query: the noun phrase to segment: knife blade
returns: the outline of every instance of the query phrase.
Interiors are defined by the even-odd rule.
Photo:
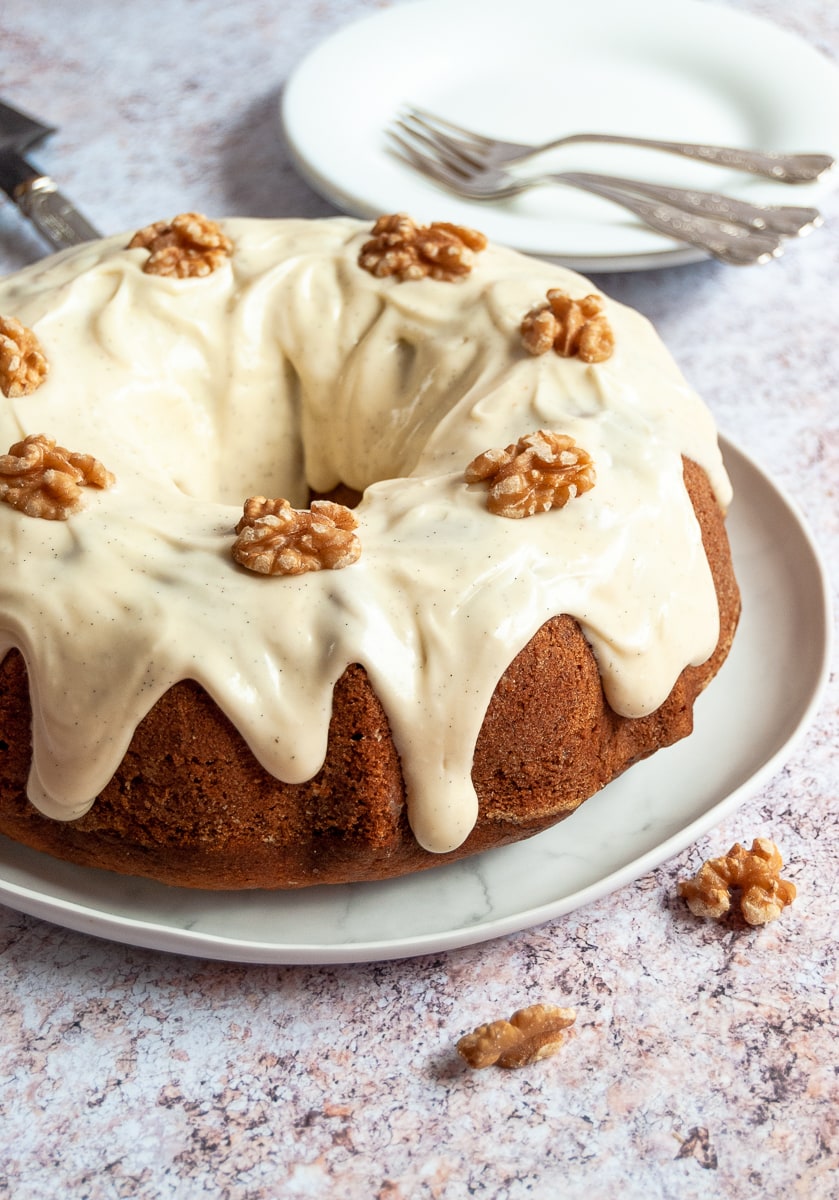
[[[59,190],[53,179],[27,160],[24,153],[52,133],[54,129],[0,100],[0,187],[29,219],[51,246],[62,249],[98,238],[100,234]]]

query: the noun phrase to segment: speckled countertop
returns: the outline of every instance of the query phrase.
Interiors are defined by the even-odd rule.
[[[789,759],[735,812],[693,846],[629,886],[539,927],[447,953],[369,964],[275,967],[207,960],[120,945],[0,907],[1,1110],[0,1195],[23,1198],[190,1197],[368,1197],[375,1200],[479,1196],[772,1198],[783,1195],[820,1200],[839,1195],[839,1091],[836,1062],[839,694],[833,679],[814,722]],[[4,97],[62,127],[37,156],[101,229],[129,228],[187,208],[245,215],[326,215],[334,211],[294,173],[275,118],[278,96],[288,72],[306,51],[354,17],[386,7],[384,0],[199,0],[127,4],[6,0],[0,11],[0,75]],[[823,203],[827,226],[766,268],[739,270],[711,263],[596,279],[599,287],[648,314],[724,429],[797,499],[829,564],[839,555],[839,431],[839,198]],[[774,837],[800,894],[778,922],[759,929],[694,920],[676,897],[676,885],[706,857],[760,834]],[[525,1070],[470,1072],[453,1052],[456,1039],[473,1025],[540,1000],[577,1007],[578,1020],[560,1054]],[[839,8],[828,0],[730,0],[731,7],[769,17],[839,61]],[[14,270],[44,251],[9,203],[0,204],[0,271]]]

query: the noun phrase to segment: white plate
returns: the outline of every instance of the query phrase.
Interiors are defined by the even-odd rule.
[[[525,7],[489,0],[417,0],[386,9],[346,27],[317,47],[295,70],[283,94],[282,115],[285,133],[299,170],[315,189],[343,210],[364,217],[405,210],[419,220],[447,219],[475,226],[494,240],[527,252],[556,258],[580,270],[639,269],[699,260],[704,254],[645,229],[630,214],[604,200],[565,187],[543,188],[508,201],[480,204],[460,200],[421,177],[388,152],[383,130],[404,103],[419,104],[470,127],[513,140],[538,141],[583,129],[797,152],[825,152],[839,158],[839,70],[804,40],[752,16],[701,0],[600,0],[594,5],[566,0],[531,0]],[[550,154],[539,165],[600,171],[722,191],[761,203],[815,204],[836,178],[794,188],[648,150],[603,146],[573,146]]]
[[[486,940],[542,923],[621,887],[684,848],[729,813],[778,769],[814,714],[829,667],[831,620],[825,568],[794,505],[754,463],[729,443],[722,443],[736,496],[728,524],[743,597],[743,617],[731,654],[719,677],[698,702],[693,736],[632,769],[555,828],[523,843],[397,881],[278,892],[215,893],[174,888],[65,864],[0,837],[0,902],[70,928],[131,944],[225,960],[270,963],[317,963],[371,961],[436,952]]]

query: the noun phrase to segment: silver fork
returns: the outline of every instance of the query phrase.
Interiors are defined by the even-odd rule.
[[[764,263],[783,254],[783,234],[766,226],[766,206],[748,206],[752,221],[763,222],[755,225],[708,213],[703,207],[707,198],[694,191],[666,189],[669,199],[640,195],[638,182],[580,172],[560,172],[525,178],[497,169],[478,171],[422,151],[394,131],[389,131],[392,148],[398,157],[428,177],[462,197],[478,201],[489,201],[511,197],[537,186],[548,184],[563,184],[598,195],[625,208],[637,216],[649,227],[671,238],[697,247],[721,261],[735,265]],[[806,222],[795,219],[796,233],[821,222],[820,214],[812,209],[807,211]],[[715,203],[730,199],[712,194]],[[656,185],[640,184],[641,189],[653,189]],[[688,207],[679,206],[680,197]]]
[[[422,107],[405,106],[400,114],[400,123],[433,137],[444,137],[478,168],[495,168],[526,160],[548,150],[579,143],[601,143],[633,146],[657,150],[704,162],[740,170],[780,182],[793,184],[815,181],[836,166],[836,159],[826,154],[785,154],[703,144],[680,142],[598,133],[578,133],[561,137],[539,144],[527,144],[488,137],[443,118]]]
[[[599,175],[588,172],[562,172],[550,175],[528,176],[510,176],[537,182],[576,182],[604,183],[681,209],[686,212],[743,225],[756,230],[773,232],[788,236],[801,236],[823,223],[819,211],[813,207],[760,205],[717,193],[657,184],[621,177]],[[463,151],[458,140],[438,132],[433,134],[425,128],[415,129],[400,120],[389,134],[405,150],[409,145],[416,151],[419,145],[432,152],[432,156],[471,186],[477,186],[483,181],[493,188],[499,183],[498,168],[486,165],[476,166],[473,154]],[[396,130],[401,130],[405,137],[400,137]]]

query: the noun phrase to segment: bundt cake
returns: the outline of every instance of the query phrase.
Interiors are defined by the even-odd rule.
[[[0,833],[73,862],[200,888],[285,888],[391,877],[519,840],[553,825],[633,763],[691,732],[693,703],[728,654],[740,607],[723,520],[731,496],[712,420],[644,317],[598,294],[580,275],[489,244],[473,231],[444,223],[419,226],[400,214],[369,225],[351,219],[210,221],[190,214],[65,252],[0,281]]]

